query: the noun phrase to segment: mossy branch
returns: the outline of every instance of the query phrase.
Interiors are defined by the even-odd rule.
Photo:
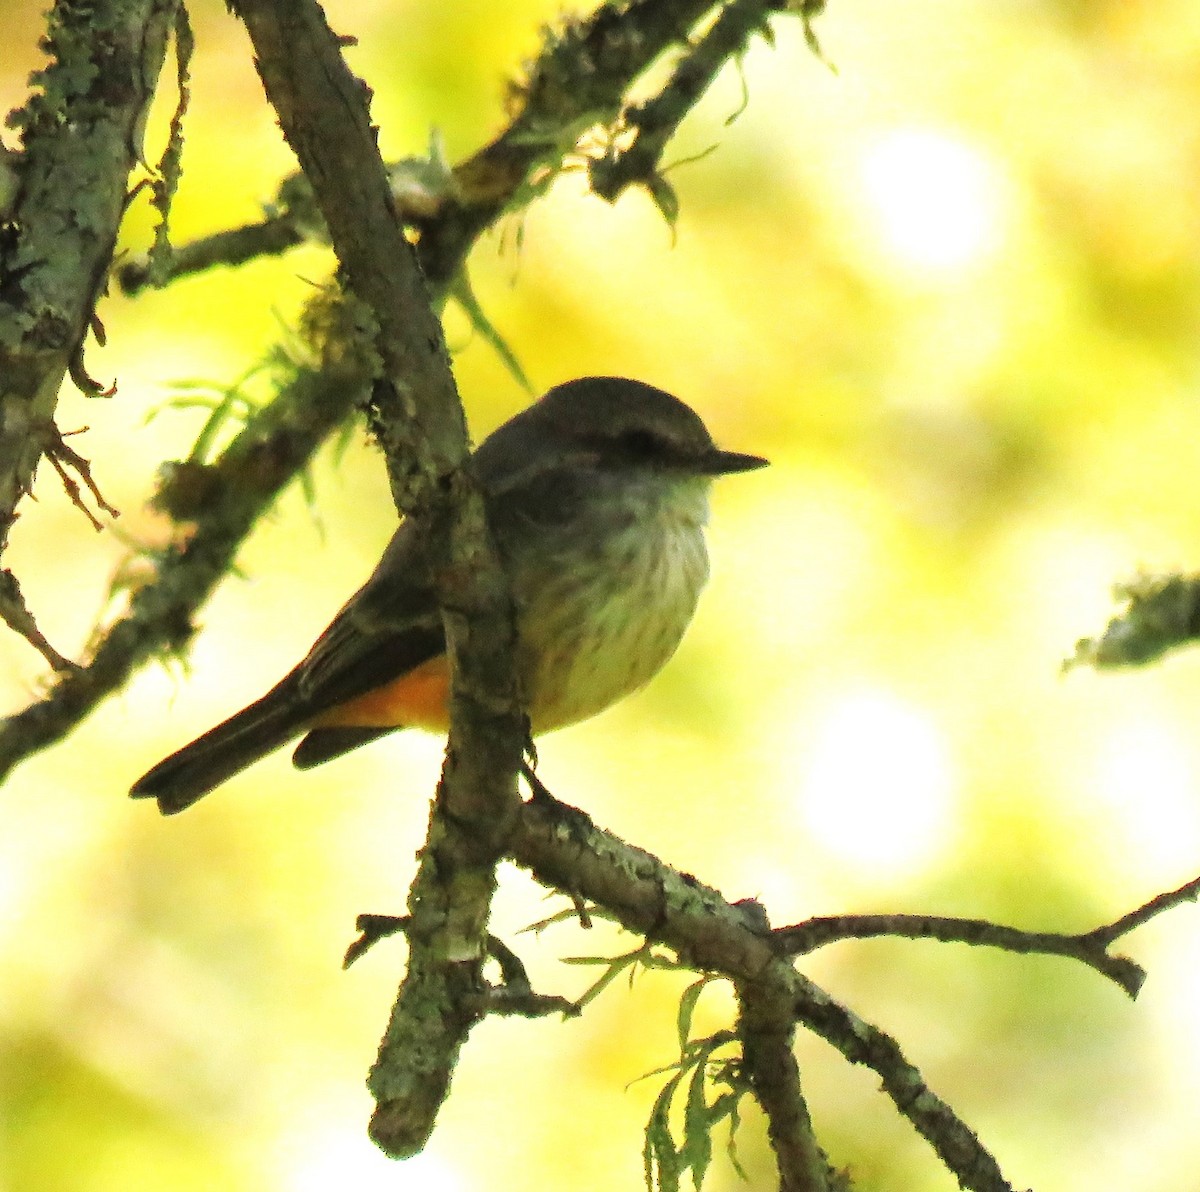
[[[32,490],[37,467],[51,441],[59,391],[69,373],[88,394],[108,396],[111,390],[89,379],[83,365],[83,344],[89,328],[98,327],[95,305],[104,288],[133,172],[140,164],[142,133],[176,17],[178,0],[100,0],[84,5],[59,0],[49,12],[43,46],[50,60],[31,77],[31,93],[23,107],[9,114],[8,124],[20,132],[20,153],[5,155],[16,189],[4,213],[4,235],[0,237],[0,507],[0,554],[4,551],[20,500]]]
[[[239,0],[237,9],[251,36],[263,86],[313,191],[349,287],[373,317],[378,364],[369,411],[373,430],[384,451],[398,512],[421,521],[431,575],[436,576],[451,669],[450,737],[421,862],[409,895],[408,966],[368,1083],[376,1101],[370,1134],[385,1152],[398,1158],[418,1151],[430,1135],[467,1033],[482,1015],[483,965],[489,953],[487,925],[497,869],[519,804],[515,787],[527,733],[513,662],[516,639],[512,598],[484,513],[482,494],[469,469],[466,426],[442,333],[412,249],[397,216],[370,120],[368,91],[351,73],[316,0]]]
[[[705,0],[631,0],[604,4],[587,17],[568,17],[546,30],[541,51],[523,78],[511,84],[509,122],[493,140],[451,167],[434,144],[427,156],[405,158],[388,166],[396,209],[416,239],[421,268],[435,289],[451,283],[478,237],[505,214],[519,209],[542,192],[570,162],[587,163],[594,191],[611,200],[632,182],[650,183],[663,150],[724,65],[741,54],[752,33],[769,34],[768,19],[788,11],[796,12],[808,31],[820,4],[786,4],[776,0],[739,0],[727,5]],[[303,175],[287,178],[260,221],[216,233],[179,248],[164,281],[220,265],[238,265],[260,255],[274,255],[307,240],[322,240],[327,236]],[[655,99],[635,104],[626,99],[649,69],[673,48],[685,51],[669,82]],[[117,275],[126,293],[137,293],[151,280],[145,261],[124,264]],[[708,26],[694,47],[688,41],[694,30]],[[602,130],[593,140],[603,148],[586,148],[590,132]]]

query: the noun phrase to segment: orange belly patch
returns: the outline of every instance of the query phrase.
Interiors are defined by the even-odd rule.
[[[440,732],[448,730],[449,673],[447,657],[442,655],[422,664],[389,683],[365,693],[321,714],[311,722],[311,727],[356,727],[371,728],[414,727]]]

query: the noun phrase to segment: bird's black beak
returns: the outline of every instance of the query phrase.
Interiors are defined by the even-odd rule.
[[[721,475],[745,472],[768,466],[769,460],[755,455],[726,451],[715,448],[700,461],[700,472],[709,475]]]

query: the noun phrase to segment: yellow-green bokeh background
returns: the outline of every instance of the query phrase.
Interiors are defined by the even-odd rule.
[[[776,49],[757,42],[744,63],[747,110],[736,71],[723,75],[668,156],[718,150],[671,173],[683,203],[675,243],[643,193],[606,206],[571,178],[481,244],[471,263],[477,293],[539,388],[587,371],[636,375],[686,397],[727,445],[770,455],[772,470],[723,482],[715,495],[712,585],[680,655],[647,691],[592,723],[542,742],[542,775],[612,829],[738,898],[760,896],[779,925],[822,912],[908,910],[994,917],[1028,927],[1080,931],[1200,871],[1200,663],[1187,655],[1140,674],[1058,676],[1058,662],[1110,612],[1109,585],[1139,568],[1195,567],[1200,556],[1200,9],[1190,1],[834,0],[819,29],[835,74],[807,54],[798,25],[778,22]],[[576,1023],[489,1021],[474,1032],[427,1154],[396,1167],[367,1143],[364,1079],[403,965],[401,944],[383,945],[347,975],[337,965],[358,911],[401,908],[439,763],[439,742],[403,735],[307,776],[272,758],[181,818],[165,822],[123,792],[157,758],[256,695],[295,660],[372,565],[393,524],[379,458],[360,445],[316,469],[317,515],[292,490],[244,549],[241,568],[204,611],[188,668],[151,668],[56,749],[23,765],[0,792],[0,1190],[253,1189],[560,1189],[612,1192],[641,1186],[640,1128],[658,1084],[628,1082],[673,1058],[675,978],[654,974],[612,989]],[[1200,1162],[1200,922],[1187,906],[1135,934],[1126,947],[1152,974],[1136,1004],[1091,972],[1064,962],[898,942],[842,945],[812,957],[807,972],[888,1030],[998,1155],[1016,1188],[1194,1192]],[[144,506],[158,461],[186,453],[200,416],[168,409],[146,425],[180,379],[230,380],[251,366],[328,270],[325,254],[311,250],[103,306],[111,346],[88,351],[91,373],[121,386],[109,403],[64,398],[63,415],[132,539],[158,542],[165,528]],[[374,98],[386,154],[420,153],[436,125],[453,160],[479,146],[501,123],[503,79],[534,52],[558,0],[435,4],[330,3]],[[214,2],[194,6],[199,51],[175,234],[182,239],[251,218],[292,162],[263,103],[240,27]],[[115,535],[95,535],[43,471],[8,558],[52,642],[78,655],[125,549]],[[810,1039],[798,1048],[821,1138],[866,1192],[943,1192],[953,1182],[862,1073]],[[547,992],[578,993],[589,976],[556,958],[631,946],[602,932],[514,936],[551,909],[525,876],[505,868],[496,921]],[[526,399],[456,312],[447,319],[460,385],[477,438]],[[39,24],[31,5],[2,4],[4,104],[19,103]],[[23,707],[43,678],[32,650],[0,637],[5,707]],[[770,1187],[761,1123],[750,1118],[741,1151],[754,1188]],[[729,1002],[717,991],[700,1004],[698,1031],[724,1026]],[[709,1187],[742,1186],[719,1156]],[[128,233],[136,249],[150,222],[142,212]]]

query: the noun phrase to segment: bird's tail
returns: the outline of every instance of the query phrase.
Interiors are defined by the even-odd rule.
[[[266,695],[157,764],[134,784],[129,793],[136,798],[156,797],[161,813],[170,815],[184,810],[208,792],[254,762],[302,733],[307,726],[307,713],[286,680]]]

